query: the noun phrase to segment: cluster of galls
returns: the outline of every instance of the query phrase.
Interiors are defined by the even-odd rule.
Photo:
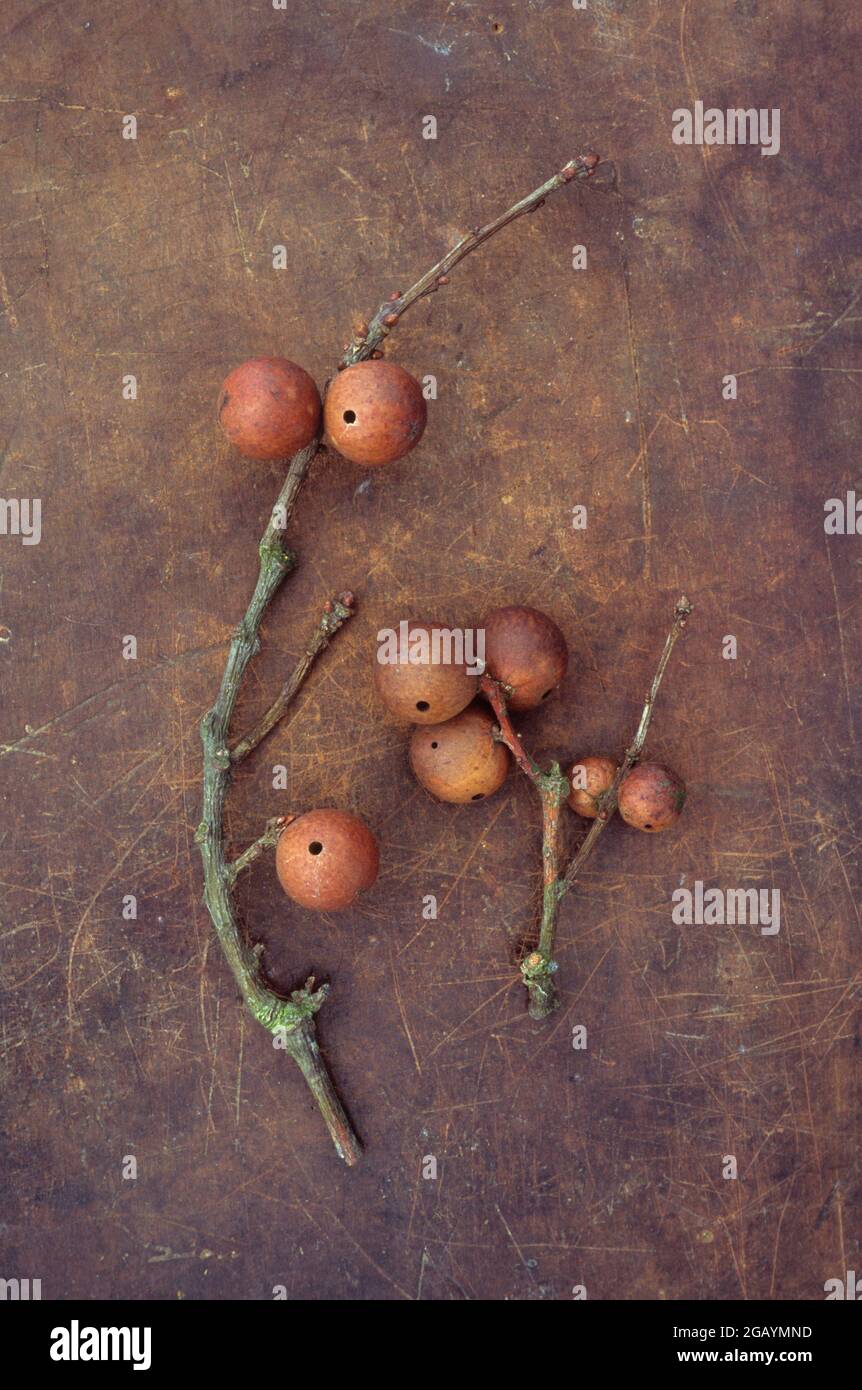
[[[343,370],[330,386],[323,403],[313,378],[300,366],[284,358],[266,357],[248,360],[233,370],[223,383],[218,404],[218,421],[230,441],[243,455],[256,460],[288,459],[311,443],[323,430],[327,442],[350,461],[370,468],[401,459],[419,442],[426,424],[426,405],[419,383],[402,368],[385,360],[364,361]],[[374,835],[360,818],[338,809],[326,808],[309,812],[290,821],[277,842],[276,869],[283,890],[303,907],[332,912],[349,906],[360,891],[373,886],[379,870],[379,850]]]
[[[651,833],[662,831],[672,825],[680,815],[686,798],[685,784],[673,770],[659,763],[645,762],[634,765],[622,782],[617,793],[617,808],[623,820],[632,827]],[[569,776],[571,789],[567,804],[579,815],[593,820],[602,813],[600,797],[611,789],[617,769],[613,760],[603,755],[588,755],[573,763]]]
[[[323,428],[325,440],[348,460],[369,468],[402,458],[418,443],[426,425],[426,405],[420,386],[403,368],[382,359],[363,361],[343,370],[329,386],[324,403],[311,376],[301,367],[283,358],[254,358],[238,366],[226,378],[219,397],[218,420],[230,440],[245,456],[260,460],[288,459],[312,442]],[[406,660],[375,664],[375,685],[384,705],[398,718],[415,725],[409,748],[410,765],[421,784],[442,802],[463,803],[482,800],[501,788],[512,760],[493,715],[480,697],[480,677],[463,662],[429,663],[409,660],[412,639],[444,630],[432,624],[409,624]],[[338,809],[324,807],[292,819],[277,841],[276,868],[283,891],[303,907],[326,911],[343,909],[377,880],[380,853],[374,835],[360,818]],[[485,620],[485,672],[501,686],[509,711],[520,712],[538,707],[563,680],[569,660],[563,635],[550,617],[526,605],[496,608]],[[665,829],[677,819],[685,798],[684,784],[668,767],[643,762],[630,771],[618,790],[618,810],[628,824],[649,832]],[[600,799],[614,781],[617,766],[608,757],[589,755],[572,765],[569,806],[588,819],[604,813]]]
[[[506,779],[512,759],[493,713],[480,698],[480,678],[463,663],[431,664],[409,659],[412,652],[434,648],[434,634],[447,631],[435,624],[409,623],[401,660],[376,664],[374,678],[378,695],[392,715],[415,725],[409,744],[409,763],[419,782],[438,800],[459,804],[482,800],[497,791]],[[565,639],[555,622],[544,613],[527,606],[507,606],[493,610],[485,621],[485,673],[500,686],[508,710],[517,713],[540,706],[563,680],[569,663]],[[618,809],[625,823],[651,833],[666,829],[679,817],[686,796],[683,782],[672,770],[657,763],[643,762],[632,768],[618,788]],[[590,755],[577,760],[570,769],[568,805],[587,819],[606,814],[600,798],[612,788],[618,765],[606,756]],[[438,650],[443,647],[443,636],[437,637]]]
[[[480,699],[480,676],[463,661],[415,661],[424,646],[429,653],[446,651],[446,629],[438,625],[410,622],[397,661],[377,662],[373,672],[377,693],[388,710],[400,720],[417,725],[410,740],[409,756],[413,771],[422,785],[440,800],[459,804],[481,800],[497,791],[509,773],[510,753],[497,736],[496,719]],[[552,619],[530,607],[508,606],[492,611],[485,620],[485,671],[503,686],[511,710],[530,710],[543,702],[563,679],[569,660],[563,635]]]
[[[218,405],[218,420],[231,442],[247,457],[262,460],[289,458],[318,437],[322,418],[325,440],[349,461],[372,468],[392,462],[407,454],[421,439],[427,419],[426,403],[418,382],[397,364],[382,359],[363,361],[343,370],[330,385],[323,403],[314,380],[302,367],[283,358],[255,358],[232,370],[223,384]]]

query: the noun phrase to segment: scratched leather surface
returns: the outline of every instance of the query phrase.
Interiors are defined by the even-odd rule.
[[[859,218],[851,194],[851,7],[796,1],[592,0],[585,14],[560,3],[336,2],[272,13],[265,3],[5,3],[1,19],[2,496],[43,498],[42,543],[2,536],[2,670],[4,1236],[1,1274],[43,1278],[43,1297],[268,1298],[277,1283],[292,1297],[563,1299],[580,1283],[592,1298],[822,1298],[824,1281],[859,1266],[857,805],[859,538],[823,535],[823,502],[857,482]],[[355,588],[360,610],[319,666],[290,720],[238,775],[228,806],[232,844],[248,844],[271,814],[333,802],[366,816],[382,842],[381,881],[354,912],[327,920],[289,909],[266,862],[242,885],[238,903],[281,985],[314,973],[333,984],[319,1035],[367,1151],[356,1171],[341,1167],[294,1067],[242,1013],[200,899],[198,718],[214,693],[232,626],[243,611],[279,469],[240,461],[214,431],[214,402],[225,371],[248,354],[285,353],[325,380],[355,317],[410,282],[456,239],[590,146],[617,162],[617,190],[567,189],[477,253],[397,328],[390,355],[439,387],[420,449],[374,477],[321,456],[291,528],[301,563],[272,610],[240,709],[240,728],[264,708],[330,593]],[[547,1026],[529,1022],[509,954],[532,915],[538,872],[536,809],[523,778],[478,807],[433,805],[409,776],[404,735],[380,717],[367,674],[375,631],[406,615],[475,624],[492,603],[524,601],[548,609],[564,628],[574,658],[561,695],[518,727],[543,757],[625,746],[680,591],[697,604],[662,690],[649,747],[686,777],[691,797],[677,832],[648,838],[612,825],[561,915],[561,1010]],[[782,109],[782,152],[673,146],[670,113],[695,101]],[[683,879],[713,886],[781,889],[782,929],[673,926],[670,895]],[[271,790],[273,763],[289,767],[291,793]],[[739,400],[720,398],[727,372],[739,373]],[[120,138],[125,113],[137,113],[138,140]],[[123,895],[138,896],[138,921],[122,920]],[[737,1156],[739,1180],[721,1179],[723,1155]],[[420,138],[423,115],[437,116],[437,141]],[[138,636],[138,660],[122,660],[124,635]],[[572,246],[583,243],[589,269],[571,270]],[[588,506],[586,532],[570,527],[575,504]],[[738,660],[721,659],[724,635],[738,637]],[[570,1047],[577,1023],[589,1029],[586,1053]],[[438,896],[438,921],[420,916],[427,893]],[[287,270],[272,270],[273,245],[287,246]],[[426,1154],[438,1158],[437,1181],[419,1173]]]

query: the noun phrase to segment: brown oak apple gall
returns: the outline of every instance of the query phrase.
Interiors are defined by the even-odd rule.
[[[242,454],[253,459],[268,460],[291,457],[312,441],[319,432],[322,408],[319,392],[313,379],[303,368],[285,358],[257,358],[248,360],[234,369],[223,382],[218,404],[218,420],[227,437]]]
[[[655,833],[667,828],[678,819],[686,799],[686,788],[681,778],[666,766],[656,763],[644,762],[635,766],[621,784],[618,795],[618,810],[625,823],[644,831]]]
[[[572,810],[586,818],[595,819],[598,813],[598,798],[611,787],[616,771],[616,764],[608,757],[601,755],[587,755],[577,760],[569,771],[570,793],[567,799]]]
[[[288,824],[278,840],[276,850],[276,869],[281,886],[286,894],[303,907],[326,911],[333,911],[349,907],[359,892],[372,886],[378,876],[379,852],[375,837],[360,818],[338,809],[319,809],[303,814]]]
[[[441,624],[410,622],[402,629],[399,625],[397,649],[390,651],[384,642],[375,653],[373,680],[377,694],[390,713],[400,720],[416,724],[436,724],[450,719],[461,712],[478,694],[479,676],[469,673],[466,663],[447,660],[453,653],[446,636],[452,631]]]
[[[358,362],[341,372],[331,383],[324,403],[324,430],[328,441],[347,459],[361,465],[375,467],[394,461],[409,452],[418,442],[424,430],[427,417],[426,403],[418,382],[398,365],[384,360]]]
[[[409,757],[412,770],[422,785],[441,801],[460,804],[481,800],[497,791],[504,781],[509,770],[510,756],[504,745],[492,737],[496,722],[486,709],[478,705],[472,705],[447,722],[415,729],[410,741]]]
[[[486,672],[509,690],[507,705],[512,711],[523,711],[536,707],[550,695],[566,674],[568,662],[568,653],[564,637],[554,621],[543,613],[530,607],[513,605],[494,609],[484,621]]]

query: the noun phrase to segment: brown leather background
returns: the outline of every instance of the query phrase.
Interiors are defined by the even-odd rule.
[[[583,13],[562,0],[292,3],[286,13],[233,0],[66,0],[62,5],[5,0],[0,17],[0,491],[44,500],[41,544],[0,536],[2,648],[2,1091],[6,1120],[1,1275],[43,1278],[43,1297],[264,1298],[280,1283],[292,1298],[559,1299],[585,1283],[590,1298],[823,1298],[823,1282],[860,1265],[858,796],[860,537],[824,535],[823,502],[858,484],[859,213],[852,200],[857,90],[848,59],[860,17],[831,0],[591,0]],[[215,692],[232,626],[243,612],[279,467],[242,461],[215,432],[214,405],[225,372],[249,354],[284,353],[326,380],[355,317],[408,284],[457,239],[591,146],[617,165],[617,189],[568,188],[478,252],[396,329],[389,355],[440,387],[420,449],[373,477],[323,454],[302,497],[290,538],[302,562],[273,607],[240,709],[241,728],[266,706],[330,593],[355,588],[360,611],[323,659],[289,721],[238,774],[228,808],[232,844],[244,847],[274,813],[336,803],[365,816],[382,842],[382,877],[355,912],[326,919],[289,908],[265,860],[239,892],[244,918],[284,987],[313,971],[334,986],[319,1035],[367,1151],[357,1170],[342,1167],[291,1063],[242,1012],[200,898],[198,718]],[[474,808],[435,805],[410,778],[404,737],[375,706],[368,672],[377,628],[411,615],[475,625],[492,603],[527,601],[555,615],[573,651],[563,692],[518,727],[545,758],[625,746],[681,590],[697,605],[668,673],[648,746],[687,778],[690,800],[677,830],[652,838],[612,825],[561,915],[561,1011],[545,1026],[528,1021],[510,950],[532,918],[538,874],[537,807],[523,777]],[[705,103],[781,108],[781,149],[677,147],[670,139],[674,107]],[[672,925],[671,893],[694,883],[781,890],[782,930]],[[271,790],[273,763],[289,767],[291,793]],[[720,397],[727,372],[739,373],[739,400]],[[126,113],[137,114],[138,140],[120,138]],[[575,504],[589,507],[585,533],[570,526]],[[427,893],[438,895],[438,921],[420,916]],[[424,115],[437,116],[437,141],[420,138]],[[588,246],[588,270],[570,268],[577,243]],[[589,1029],[586,1053],[570,1046],[577,1023]],[[138,921],[121,918],[128,893],[138,895]],[[138,660],[122,659],[125,634],[137,635]],[[738,1158],[739,1180],[721,1178],[726,1154]],[[271,269],[275,244],[287,246],[287,270]],[[438,1179],[421,1179],[426,1154],[438,1157]],[[724,635],[737,636],[738,659],[722,659]]]

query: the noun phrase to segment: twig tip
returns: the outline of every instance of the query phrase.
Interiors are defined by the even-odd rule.
[[[600,161],[599,155],[592,150],[586,154],[572,160],[564,166],[560,173],[564,182],[570,182],[578,173],[584,173],[588,178],[593,174]]]

